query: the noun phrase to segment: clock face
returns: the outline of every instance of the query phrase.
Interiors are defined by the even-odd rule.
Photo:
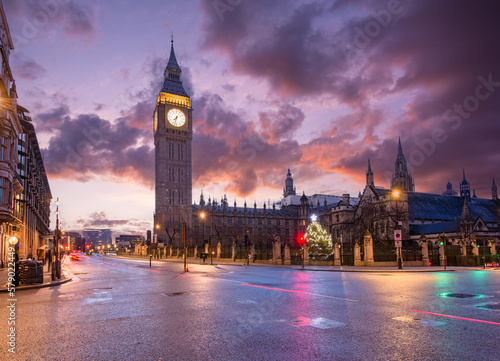
[[[186,120],[184,113],[181,110],[177,109],[170,109],[167,115],[167,118],[169,123],[176,127],[180,127],[184,125]]]

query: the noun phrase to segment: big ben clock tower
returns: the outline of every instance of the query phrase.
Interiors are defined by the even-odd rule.
[[[191,229],[192,217],[192,174],[191,151],[192,129],[192,109],[190,97],[183,88],[181,77],[181,70],[176,59],[172,40],[171,51],[169,61],[164,73],[164,83],[157,99],[154,115],[155,172],[155,201],[154,232],[157,236],[159,242],[168,242],[170,237],[175,234],[177,239],[180,235],[181,222],[185,220],[187,229]]]

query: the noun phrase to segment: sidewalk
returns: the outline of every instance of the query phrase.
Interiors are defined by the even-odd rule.
[[[64,263],[62,263],[61,270],[61,278],[57,280],[51,282],[51,272],[47,270],[47,265],[44,265],[43,270],[44,273],[43,278],[43,284],[20,285],[15,287],[15,292],[28,289],[34,289],[39,288],[56,286],[70,281],[72,279],[66,273]],[[8,268],[2,268],[0,271],[0,293],[5,292],[9,292],[7,285],[8,279]]]
[[[213,266],[227,265],[228,266],[257,267],[264,267],[285,268],[304,271],[335,272],[361,272],[384,273],[393,272],[397,273],[416,272],[446,272],[469,271],[500,271],[500,268],[467,267],[451,266],[447,266],[445,271],[444,266],[414,267],[403,267],[403,270],[396,267],[365,267],[343,266],[321,266],[305,265],[303,270],[301,265],[285,265],[268,263],[250,262],[249,266],[243,264],[243,260],[234,261],[225,259],[218,260],[214,259]],[[132,255],[123,256],[123,255],[118,256],[114,254],[109,254],[104,257],[130,259],[140,260],[149,262],[149,258],[145,258],[144,256]],[[188,266],[191,264],[206,266],[210,266],[210,258],[204,262],[198,258],[187,258]],[[183,263],[183,258],[168,258],[152,259],[152,262],[166,262]]]

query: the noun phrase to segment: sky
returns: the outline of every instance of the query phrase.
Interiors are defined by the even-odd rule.
[[[236,198],[238,205],[279,201],[289,167],[298,193],[357,194],[364,189],[368,158],[374,172],[376,186],[388,188],[394,167],[399,136],[418,192],[443,193],[449,180],[457,191],[464,171],[478,197],[491,198],[492,177],[500,184],[500,43],[499,1],[433,0],[185,0],[181,1],[149,0],[2,0],[14,43],[10,61],[21,105],[30,110],[42,151],[53,198],[60,198],[60,218],[64,230],[78,231],[84,228],[111,228],[115,234],[143,234],[152,227],[154,207],[153,109],[162,83],[173,33],[176,56],[182,69],[183,85],[193,101],[193,201],[198,203],[201,189],[204,195],[218,200],[226,194],[231,206]]]

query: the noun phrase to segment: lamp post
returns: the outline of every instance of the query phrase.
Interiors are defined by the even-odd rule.
[[[205,238],[204,240],[205,233],[205,219],[206,215],[205,212],[201,212],[200,216],[202,220],[202,238],[204,242]]]
[[[484,255],[483,259],[484,259],[483,265],[483,269],[486,269],[486,242],[484,237],[483,239],[483,257]]]
[[[397,252],[397,257],[398,269],[403,269],[402,262],[402,256],[401,252],[402,244],[402,230],[397,230],[396,228],[395,233],[395,244]],[[399,221],[398,202],[398,198],[400,194],[399,190],[394,190],[392,193],[395,199],[396,211],[396,222],[398,228],[399,226]],[[399,234],[399,239],[397,239]]]
[[[56,203],[56,227],[54,237],[53,257],[53,261],[51,279],[52,281],[56,280],[57,276],[57,269],[58,253],[59,231],[59,212],[58,207],[60,202],[58,197],[55,203]]]

